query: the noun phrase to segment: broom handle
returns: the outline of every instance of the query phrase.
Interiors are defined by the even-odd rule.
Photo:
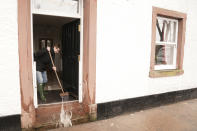
[[[64,91],[62,85],[60,81],[56,70],[54,70],[54,71],[56,75],[56,77],[60,86],[63,93],[64,93]],[[49,52],[48,50],[49,54],[53,67],[55,67],[52,57],[50,51]]]

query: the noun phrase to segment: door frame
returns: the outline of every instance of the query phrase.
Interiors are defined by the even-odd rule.
[[[39,109],[35,109],[34,102],[33,80],[32,67],[33,65],[32,60],[32,49],[31,40],[32,36],[31,19],[31,0],[18,0],[18,42],[19,54],[20,78],[21,100],[21,128],[30,128],[36,125],[39,120],[37,116],[42,117],[38,115]],[[83,13],[84,11],[83,20],[83,46],[80,48],[83,48],[83,57],[81,60],[83,61],[82,74],[82,82],[81,84],[83,92],[82,95],[82,103],[77,102],[72,106],[74,107],[78,105],[82,107],[84,112],[88,113],[90,116],[90,118],[94,117],[93,120],[96,116],[96,111],[97,105],[95,104],[96,84],[96,38],[97,6],[97,0],[83,0]],[[44,108],[45,114],[41,113],[46,116],[47,112],[51,114],[51,112],[54,107],[52,105]],[[56,105],[58,110],[62,105]]]
[[[48,14],[47,13],[48,12],[41,13],[40,14],[41,15],[47,15],[59,17],[64,17],[80,19],[80,53],[79,70],[78,74],[79,73],[78,96],[78,101],[81,102],[82,102],[82,81],[83,73],[82,75],[83,63],[83,11],[83,0],[79,0],[79,15],[72,15],[68,13],[65,13],[65,15],[60,14],[56,13],[52,14]],[[34,102],[35,108],[38,108],[38,105],[37,90],[36,74],[35,71],[37,69],[33,69],[35,68],[35,64],[33,60],[33,49],[34,44],[33,33],[33,15],[39,14],[39,13],[37,12],[39,11],[34,11],[33,6],[33,0],[29,0],[31,1],[31,32],[31,40],[32,56],[32,60],[33,82],[34,91],[33,89],[34,93],[35,91],[34,96]],[[50,103],[44,104],[40,104],[43,105],[47,105],[61,103],[61,100],[60,102]]]

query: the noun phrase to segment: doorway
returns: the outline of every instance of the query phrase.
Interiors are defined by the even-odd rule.
[[[18,25],[19,43],[18,41],[19,49],[20,76],[21,98],[21,118],[22,128],[29,128],[33,126],[38,127],[37,123],[38,124],[49,123],[51,122],[50,116],[58,112],[61,107],[61,103],[57,104],[41,105],[37,106],[36,101],[34,96],[36,93],[36,91],[32,90],[37,88],[31,88],[35,83],[33,78],[32,71],[32,65],[34,68],[33,59],[33,26],[32,28],[33,22],[31,18],[33,14],[39,14],[38,10],[31,12],[31,1],[18,0]],[[96,78],[96,35],[97,1],[86,0],[79,10],[83,10],[82,16],[76,18],[81,18],[81,35],[80,43],[81,48],[80,53],[81,57],[79,67],[79,77],[80,81],[79,88],[79,99],[80,100],[66,103],[65,106],[72,107],[73,111],[73,116],[78,116],[82,117],[82,113],[86,115],[91,113],[91,116],[95,114],[96,109],[92,108],[95,106],[89,106],[95,104],[95,100],[96,88],[95,84]],[[52,11],[47,14],[54,14]],[[85,107],[91,107],[89,110]],[[60,15],[63,16],[71,16],[69,15]]]
[[[57,69],[57,73],[63,86],[63,88],[65,92],[69,92],[69,99],[64,100],[67,101],[71,101],[78,100],[79,96],[79,75],[80,41],[80,19],[76,18],[64,17],[44,15],[33,14],[33,53],[35,54],[49,45],[52,49],[55,44],[59,44],[61,50],[59,54],[55,54],[54,63]],[[37,92],[37,98],[38,104],[44,104],[57,103],[62,101],[61,96],[60,98],[59,93],[61,93],[61,89],[59,85],[55,74],[53,70],[49,69],[47,69],[47,75],[48,81],[44,89],[45,95],[47,101],[43,103],[40,98],[39,94]]]

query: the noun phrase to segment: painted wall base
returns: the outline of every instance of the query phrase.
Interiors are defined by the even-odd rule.
[[[164,105],[181,101],[186,100],[197,98],[197,88],[192,88],[194,89],[184,90],[178,91],[160,94],[147,96],[129,99],[122,100],[98,104],[97,107],[97,119],[99,120],[108,118],[116,116],[126,112],[133,112],[137,111],[154,107]]]
[[[10,116],[0,117],[0,131],[21,131],[21,116],[19,115],[14,115]]]

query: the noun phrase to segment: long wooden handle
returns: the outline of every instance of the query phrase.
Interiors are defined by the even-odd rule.
[[[56,77],[61,88],[62,92],[63,94],[64,92],[64,91],[61,83],[58,75],[56,70],[54,70],[54,71],[56,75]],[[55,67],[52,57],[50,51],[49,52],[48,50],[49,54],[53,67]]]

